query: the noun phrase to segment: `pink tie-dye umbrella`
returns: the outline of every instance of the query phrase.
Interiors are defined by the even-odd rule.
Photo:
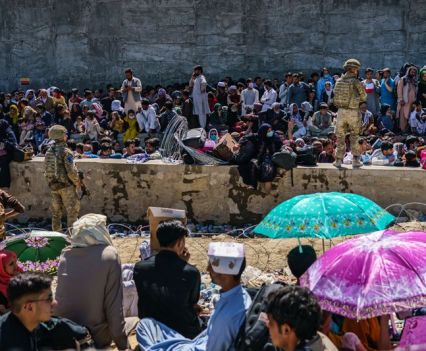
[[[315,262],[301,278],[301,285],[310,289],[317,298],[323,309],[352,319],[365,319],[413,308],[426,307],[426,232],[413,232],[399,233],[387,230],[376,232],[349,240],[337,245],[326,252]]]

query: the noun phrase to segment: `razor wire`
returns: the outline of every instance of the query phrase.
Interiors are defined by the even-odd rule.
[[[177,161],[181,160],[181,146],[176,140],[180,140],[185,137],[188,131],[188,124],[187,120],[184,116],[176,115],[169,123],[164,133],[164,135],[160,145],[160,152],[162,155],[162,160],[167,163],[173,163]]]
[[[160,152],[162,155],[162,160],[167,163],[176,163],[182,159],[182,151],[184,150],[193,158],[196,163],[204,165],[219,165],[228,164],[226,162],[185,145],[182,141],[185,137],[189,129],[187,119],[183,116],[176,115],[169,123],[165,131],[160,147]]]

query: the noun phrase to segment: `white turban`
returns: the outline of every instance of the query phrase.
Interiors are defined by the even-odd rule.
[[[97,245],[113,245],[109,232],[106,226],[106,221],[107,217],[103,215],[97,214],[88,214],[83,216],[74,223],[72,228],[71,237],[71,243],[72,247],[85,247]]]

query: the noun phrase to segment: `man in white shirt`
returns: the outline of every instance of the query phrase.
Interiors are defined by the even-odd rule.
[[[148,99],[142,99],[142,107],[139,111],[136,116],[139,127],[141,131],[150,134],[156,133],[159,125],[155,109],[150,105]]]
[[[193,100],[193,114],[198,116],[199,123],[202,128],[205,128],[207,123],[207,116],[210,112],[207,95],[207,82],[205,77],[203,74],[203,70],[201,66],[198,65],[193,68],[193,73],[189,82],[189,86],[191,90],[191,96]]]
[[[243,115],[247,113],[247,108],[249,108],[252,110],[254,109],[254,105],[255,103],[259,103],[259,94],[258,90],[254,89],[254,84],[253,82],[249,82],[247,88],[242,91],[241,95],[242,111]]]
[[[265,91],[263,95],[262,94],[261,103],[263,104],[261,112],[264,112],[271,108],[272,104],[277,101],[277,95],[276,91],[272,88],[272,83],[269,79],[264,82]]]
[[[123,99],[125,106],[124,108],[126,113],[130,110],[137,111],[141,106],[141,96],[140,94],[142,90],[142,85],[140,79],[133,76],[133,72],[130,68],[125,70],[125,74],[126,78],[123,82],[121,88]]]

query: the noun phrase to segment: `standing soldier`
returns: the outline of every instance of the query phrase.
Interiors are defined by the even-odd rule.
[[[53,140],[54,144],[50,146],[45,155],[45,176],[51,191],[52,231],[62,231],[61,219],[64,207],[67,214],[67,225],[69,229],[77,219],[80,208],[80,201],[77,194],[77,187],[80,187],[80,182],[78,172],[75,165],[72,151],[68,149],[66,144],[67,136],[67,132],[66,128],[60,125],[54,125],[49,130],[48,134],[49,138]]]
[[[344,65],[345,73],[341,78],[337,80],[334,90],[334,103],[338,108],[336,127],[337,145],[335,166],[339,168],[341,167],[346,148],[345,139],[347,133],[350,134],[351,151],[353,156],[353,161],[352,165],[354,168],[363,166],[359,160],[360,152],[358,141],[361,125],[361,117],[359,109],[360,103],[365,102],[367,97],[364,87],[358,78],[359,69],[361,65],[359,61],[355,59],[348,59]]]

